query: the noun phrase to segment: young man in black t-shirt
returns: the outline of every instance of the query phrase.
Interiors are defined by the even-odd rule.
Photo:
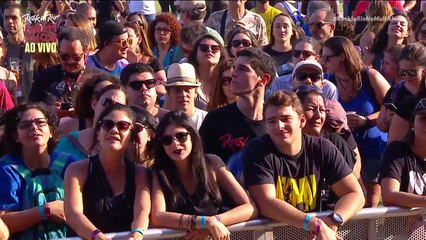
[[[300,102],[295,93],[287,91],[277,91],[267,99],[264,108],[264,117],[266,124],[267,134],[253,140],[247,145],[242,154],[244,180],[249,192],[260,209],[261,214],[266,217],[308,230],[313,230],[322,239],[336,239],[337,228],[347,221],[363,207],[365,200],[360,186],[341,154],[331,142],[323,138],[313,137],[302,134],[302,129],[306,122]],[[320,197],[320,188],[319,184],[324,178],[334,192],[339,198],[334,209],[334,213],[321,220],[304,213],[318,210]]]

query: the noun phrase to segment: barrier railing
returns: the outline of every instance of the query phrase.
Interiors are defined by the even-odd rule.
[[[426,210],[425,208],[416,208],[382,207],[380,208],[367,208],[363,209],[342,227],[338,231],[339,235],[346,239],[367,239],[371,240],[382,239],[426,239],[426,232],[424,224],[424,217]],[[279,240],[284,239],[306,239],[310,234],[309,232],[278,222],[267,219],[257,219],[233,225],[229,227],[231,234],[231,239],[240,240],[264,240],[275,239]],[[145,234],[144,240],[149,240],[180,239],[186,234],[184,231],[167,229],[150,228]],[[106,235],[112,239],[127,239],[129,232],[122,232],[120,233],[110,233]],[[329,215],[330,211],[313,213],[312,215],[321,217]],[[81,238],[67,238],[70,240],[76,240]]]

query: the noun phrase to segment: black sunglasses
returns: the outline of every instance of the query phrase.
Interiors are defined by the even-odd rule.
[[[221,82],[222,86],[229,86],[231,83],[232,82],[232,78],[230,77],[223,76],[221,79]]]
[[[166,146],[171,145],[174,139],[175,139],[180,143],[185,143],[188,139],[189,132],[179,132],[174,135],[176,136],[166,135],[160,138],[160,142],[164,145]]]
[[[317,82],[321,80],[322,78],[322,74],[320,73],[296,73],[295,76],[298,81],[304,81],[309,77],[312,82]]]
[[[296,58],[300,56],[301,54],[304,59],[305,59],[311,56],[313,56],[317,54],[315,53],[310,51],[304,50],[294,50],[293,53],[293,57],[297,57]]]
[[[200,51],[204,52],[205,53],[209,52],[210,50],[213,53],[218,53],[216,52],[220,51],[220,46],[218,45],[212,45],[204,44],[200,44],[199,47]]]
[[[105,131],[109,131],[112,129],[116,126],[117,128],[120,132],[124,132],[128,130],[131,126],[131,123],[130,123],[126,121],[119,121],[115,122],[111,120],[107,119],[100,121],[101,128],[105,130]]]
[[[231,46],[236,48],[237,47],[241,46],[242,44],[242,47],[248,47],[252,46],[252,45],[251,41],[246,39],[241,39],[243,40],[234,40],[231,42]]]
[[[143,131],[143,129],[148,129],[148,127],[141,123],[137,122],[134,124],[134,128],[135,132],[136,132],[138,133]]]
[[[322,59],[326,62],[328,63],[329,62],[331,57],[335,57],[341,55],[339,54],[333,54],[331,55],[322,55],[321,58]]]
[[[156,79],[146,79],[148,80],[139,81],[135,81],[129,82],[129,86],[134,90],[137,91],[141,90],[143,85],[148,89],[150,89],[156,86]]]
[[[79,62],[84,57],[84,53],[83,53],[79,55],[63,53],[59,52],[58,55],[60,59],[61,60],[66,62],[70,60],[68,59],[71,59],[75,62]]]
[[[328,24],[332,24],[330,22],[326,22],[322,23],[323,22],[318,22],[316,23],[308,23],[308,27],[310,28],[314,28],[318,30],[324,28],[322,27]]]
[[[29,128],[34,124],[32,123],[36,124],[37,127],[43,127],[47,125],[48,123],[48,122],[47,118],[36,118],[33,120],[23,120],[18,122],[18,125],[17,125],[19,129],[27,129]]]
[[[399,76],[404,77],[408,75],[408,76],[412,77],[417,76],[418,70],[418,68],[414,68],[416,69],[398,69],[398,72]]]

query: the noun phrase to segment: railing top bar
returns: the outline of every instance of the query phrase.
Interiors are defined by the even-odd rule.
[[[357,214],[351,220],[374,219],[390,217],[407,216],[411,216],[420,214],[424,214],[426,212],[426,208],[411,208],[389,207],[382,207],[378,208],[364,208]],[[284,226],[288,224],[273,221],[265,218],[261,218],[233,225],[229,227],[231,232],[264,229],[280,226]],[[144,239],[151,239],[179,237],[183,236],[186,234],[184,231],[171,229],[150,228],[145,234]],[[128,232],[123,232],[119,233],[113,233],[107,234],[108,237],[116,239],[126,238],[128,236]],[[314,216],[323,217],[329,215],[332,211],[327,211],[323,212],[310,213]],[[81,238],[66,238],[72,240],[76,240]]]

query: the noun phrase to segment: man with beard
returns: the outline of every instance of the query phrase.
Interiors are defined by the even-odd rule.
[[[129,97],[130,105],[136,105],[142,107],[150,113],[159,120],[169,111],[156,105],[157,98],[157,94],[155,88],[157,84],[154,76],[155,74],[153,69],[149,65],[142,63],[131,63],[125,67],[121,73],[120,78],[121,83],[126,87],[127,93]]]
[[[49,67],[41,71],[35,79],[29,97],[29,101],[34,102],[44,101],[47,105],[54,105],[63,110],[62,115],[72,108],[73,96],[74,91],[78,88],[85,68],[88,43],[88,37],[86,33],[74,27],[69,28],[65,28],[59,33],[58,40],[58,53],[60,64]]]
[[[87,66],[95,67],[117,77],[120,77],[121,71],[128,65],[127,56],[127,52],[129,48],[133,41],[133,39],[129,37],[127,30],[123,24],[113,20],[111,20],[106,22],[100,27],[97,35],[98,41],[98,51],[96,54],[92,55],[87,58]]]
[[[6,56],[4,56],[2,66],[6,67],[17,75],[19,85],[16,94],[17,99],[19,103],[25,103],[29,95],[33,78],[33,61],[31,52],[25,52],[25,44],[24,27],[25,23],[23,17],[22,17],[25,12],[19,4],[13,3],[8,3],[5,7],[3,16],[4,24],[4,28],[7,33],[7,38],[5,41]],[[10,63],[13,58],[19,61],[19,70],[11,68],[11,64]]]

